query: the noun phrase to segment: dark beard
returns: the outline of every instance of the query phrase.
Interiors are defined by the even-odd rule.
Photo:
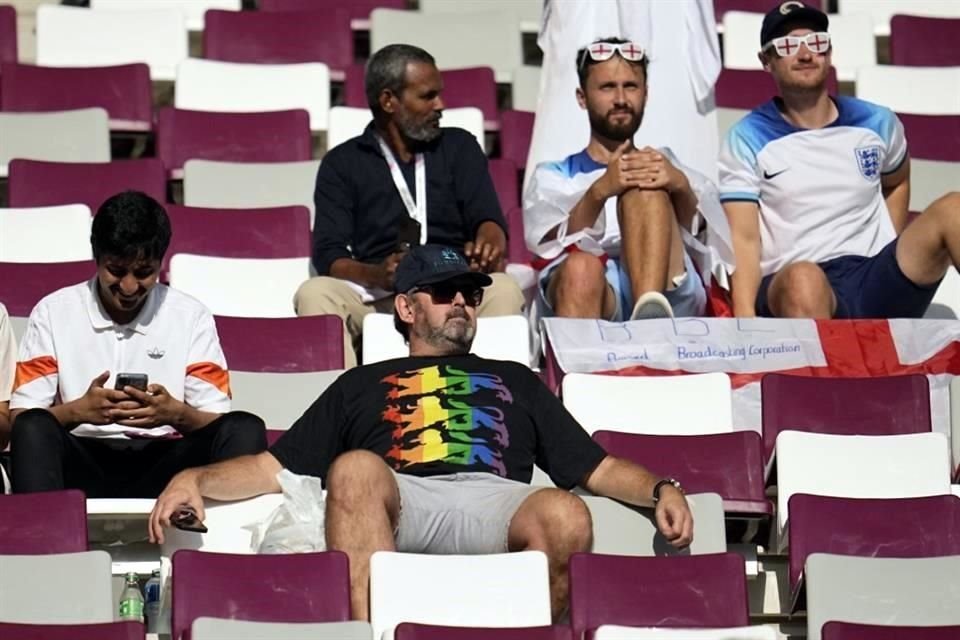
[[[590,113],[589,118],[592,131],[602,137],[612,140],[621,142],[632,138],[640,126],[643,116],[643,110],[634,117],[623,124],[612,124],[607,118],[611,112],[603,115]]]

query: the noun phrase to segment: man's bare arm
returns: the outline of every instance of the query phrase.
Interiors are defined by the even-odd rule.
[[[739,201],[723,203],[723,205],[731,231],[736,268],[731,278],[733,310],[736,317],[755,317],[756,299],[762,276],[760,267],[761,245],[759,222],[759,205],[754,202]]]
[[[170,526],[170,518],[182,505],[188,505],[195,510],[200,520],[204,519],[203,497],[225,501],[245,499],[268,493],[278,493],[282,490],[275,476],[284,468],[269,451],[254,455],[243,456],[203,467],[188,469],[177,474],[158,497],[149,519],[148,529],[151,542],[163,543],[163,528]]]
[[[901,165],[896,171],[881,178],[881,189],[895,230],[898,236],[906,226],[909,213],[910,187],[910,158],[905,158]]]

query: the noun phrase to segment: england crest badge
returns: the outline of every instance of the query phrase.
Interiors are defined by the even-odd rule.
[[[855,154],[860,172],[867,180],[872,180],[878,177],[880,172],[880,153],[879,146],[869,146],[855,149]]]

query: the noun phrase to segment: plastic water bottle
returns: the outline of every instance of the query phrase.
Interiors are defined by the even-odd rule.
[[[147,582],[144,588],[145,598],[145,604],[144,611],[146,618],[146,633],[156,633],[157,629],[160,611],[160,593],[161,589],[160,570],[154,569],[150,578]]]
[[[144,599],[139,587],[138,576],[135,572],[128,572],[125,577],[125,586],[120,598],[119,607],[119,618],[123,620],[143,622],[144,604]]]

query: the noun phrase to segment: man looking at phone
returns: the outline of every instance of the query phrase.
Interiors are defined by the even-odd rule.
[[[229,376],[212,315],[199,301],[158,283],[161,261],[171,238],[170,222],[162,206],[143,193],[127,192],[108,198],[92,221],[91,243],[98,270],[94,279],[56,291],[39,302],[32,312],[21,344],[11,404],[13,420],[11,454],[13,490],[18,493],[73,488],[83,489],[89,497],[155,497],[174,474],[186,468],[265,450],[266,444],[264,422],[252,414],[230,411]]]
[[[491,278],[471,270],[466,260],[452,248],[426,244],[411,251],[397,267],[394,322],[409,344],[409,356],[355,368],[338,378],[268,452],[178,474],[158,499],[148,524],[151,540],[163,542],[163,529],[189,507],[203,520],[203,497],[230,501],[280,491],[277,475],[282,469],[322,478],[327,490],[325,530],[327,546],[349,555],[353,617],[367,619],[370,555],[379,550],[443,554],[484,554],[526,550],[541,550],[548,556],[553,610],[557,617],[567,604],[567,562],[571,553],[590,550],[593,526],[585,502],[567,490],[578,484],[591,492],[653,509],[658,529],[673,546],[684,547],[693,539],[693,520],[678,481],[658,477],[631,462],[608,455],[569,414],[559,400],[528,367],[517,363],[484,359],[469,353],[477,329],[476,316]],[[547,471],[559,489],[530,485],[534,463]]]
[[[365,93],[374,118],[362,134],[328,151],[320,167],[315,188],[316,215],[313,232],[313,264],[320,277],[309,279],[296,293],[295,304],[298,315],[336,314],[344,320],[347,367],[355,365],[354,350],[359,344],[364,316],[375,311],[391,312],[394,272],[405,252],[412,246],[430,242],[454,247],[464,252],[474,270],[490,274],[493,282],[478,313],[483,317],[521,313],[524,301],[518,285],[503,272],[506,249],[506,224],[487,167],[486,156],[473,136],[462,128],[441,128],[443,81],[432,56],[422,49],[397,43],[376,51],[366,66]]]

